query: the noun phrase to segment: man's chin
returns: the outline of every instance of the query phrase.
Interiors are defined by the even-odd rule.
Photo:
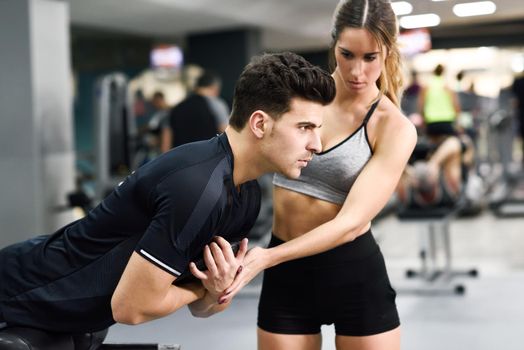
[[[289,178],[292,179],[296,179],[300,177],[301,173],[301,169],[292,169],[294,170],[287,171],[284,175]]]

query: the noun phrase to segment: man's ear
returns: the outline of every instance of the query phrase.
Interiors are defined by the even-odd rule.
[[[260,110],[256,110],[258,111],[253,112],[249,119],[248,123],[251,130],[255,136],[260,139],[264,137],[264,134],[268,132],[270,125],[271,118],[268,114]]]

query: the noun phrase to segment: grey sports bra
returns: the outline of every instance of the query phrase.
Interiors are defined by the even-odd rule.
[[[376,101],[370,108],[359,128],[344,140],[335,146],[327,150],[313,156],[307,167],[302,169],[301,176],[297,179],[290,179],[280,174],[275,174],[273,180],[273,184],[287,189],[341,205],[345,200],[354,182],[372,155],[372,149],[368,139],[366,127],[367,123],[374,111],[379,101]]]

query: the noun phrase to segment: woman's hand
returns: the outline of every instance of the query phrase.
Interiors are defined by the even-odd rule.
[[[225,303],[231,301],[234,296],[246,285],[263,270],[268,267],[267,263],[269,262],[268,253],[269,249],[258,247],[254,247],[245,255],[242,267],[231,285],[224,292],[219,299],[219,303]]]
[[[191,262],[189,268],[192,274],[201,281],[203,285],[206,289],[208,294],[212,295],[218,301],[219,297],[233,282],[239,271],[242,270],[242,266],[247,250],[247,244],[248,240],[245,238],[241,241],[239,249],[235,257],[231,246],[228,241],[221,237],[216,237],[215,241],[205,246],[203,255],[207,270],[201,272],[197,267],[195,263]]]

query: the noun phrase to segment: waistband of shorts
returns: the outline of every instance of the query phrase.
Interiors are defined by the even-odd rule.
[[[376,242],[370,229],[366,232],[359,236],[354,240],[343,244],[327,251],[307,257],[302,258],[299,260],[313,260],[320,259],[324,260],[326,258],[337,257],[338,260],[351,261],[363,259],[375,253],[380,249]],[[277,237],[272,233],[271,239],[268,245],[268,248],[274,247],[286,242]]]

